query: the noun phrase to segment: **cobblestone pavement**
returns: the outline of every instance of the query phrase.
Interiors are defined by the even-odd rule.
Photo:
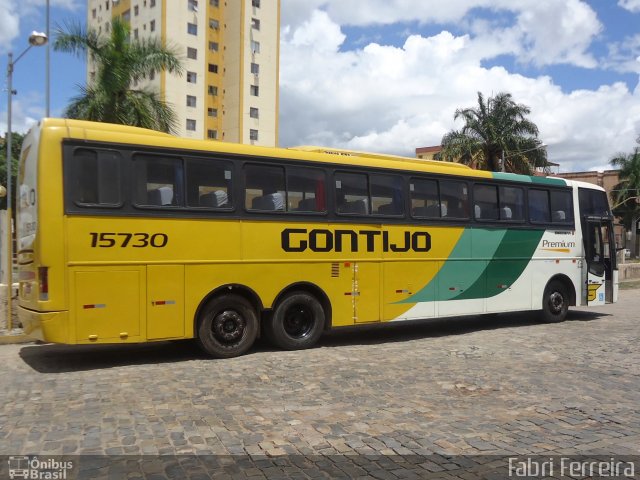
[[[640,290],[621,291],[619,303],[596,309],[573,309],[564,324],[539,324],[535,313],[452,319],[339,331],[324,337],[316,349],[294,352],[277,351],[260,343],[245,357],[215,361],[200,354],[191,342],[118,346],[0,345],[1,384],[0,395],[0,455],[68,455],[85,454],[132,455],[215,454],[212,461],[235,463],[227,478],[302,478],[326,476],[392,478],[403,477],[397,467],[404,462],[422,463],[424,471],[452,470],[439,461],[432,465],[423,459],[461,455],[503,455],[640,455]],[[196,467],[194,475],[183,473],[174,477],[210,478]],[[443,473],[440,478],[485,478]],[[297,463],[316,466],[315,474]],[[372,458],[375,467],[365,467]]]

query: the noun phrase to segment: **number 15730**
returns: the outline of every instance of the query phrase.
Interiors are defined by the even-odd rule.
[[[115,247],[124,248],[128,247],[139,248],[151,247],[156,248],[161,248],[166,246],[168,242],[168,235],[161,233],[142,233],[98,232],[90,232],[91,244],[91,248],[111,248]]]

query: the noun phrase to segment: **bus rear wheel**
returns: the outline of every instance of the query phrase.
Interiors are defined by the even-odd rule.
[[[315,296],[305,292],[297,291],[289,294],[279,302],[275,308],[272,317],[265,322],[265,333],[270,342],[276,346],[286,350],[297,350],[309,348],[315,344],[322,334],[325,322],[325,316],[324,309]]]
[[[229,294],[215,298],[205,306],[199,318],[197,337],[198,345],[208,354],[217,358],[230,358],[244,354],[253,344],[258,334],[258,319],[254,308],[246,299],[238,295]]]
[[[553,280],[547,284],[543,295],[542,310],[543,321],[546,323],[555,323],[564,321],[568,311],[570,299],[568,289],[561,281]]]

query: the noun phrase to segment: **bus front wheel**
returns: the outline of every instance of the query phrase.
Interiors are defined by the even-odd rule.
[[[198,345],[209,355],[219,358],[229,358],[241,355],[247,351],[253,344],[258,334],[258,319],[254,308],[246,299],[238,295],[229,294],[215,298],[206,305],[200,315],[197,336]]]
[[[265,322],[265,333],[268,339],[276,346],[286,350],[296,350],[310,348],[315,344],[322,334],[325,322],[325,316],[324,309],[315,296],[306,292],[298,291],[289,294],[277,304],[271,317]]]
[[[542,308],[543,321],[546,323],[552,323],[561,322],[565,320],[568,310],[570,298],[568,290],[562,282],[555,280],[553,280],[546,286],[543,297]]]

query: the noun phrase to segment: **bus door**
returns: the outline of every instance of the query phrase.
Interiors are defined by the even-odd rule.
[[[351,266],[352,272],[352,290],[351,295],[353,311],[353,317],[354,323],[367,323],[380,321],[380,262],[352,262]]]
[[[601,218],[585,217],[586,233],[584,237],[585,247],[586,287],[587,305],[592,306],[602,305],[616,301],[618,284],[615,249],[612,221],[608,218]]]

